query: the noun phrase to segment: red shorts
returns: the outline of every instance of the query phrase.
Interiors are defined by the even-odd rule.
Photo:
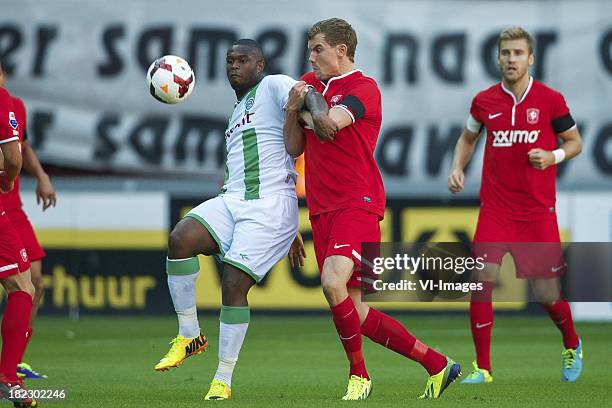
[[[16,209],[8,210],[7,214],[15,230],[19,236],[27,252],[30,262],[38,261],[45,257],[46,255],[38,240],[31,224],[24,211],[20,208]]]
[[[503,256],[509,251],[514,259],[518,278],[553,278],[558,277],[564,273],[566,269],[560,238],[556,215],[552,214],[537,220],[522,221],[509,219],[490,210],[481,210],[479,216],[474,239],[474,255],[485,258],[485,262],[501,265]]]
[[[356,286],[361,286],[361,261],[362,243],[380,243],[381,235],[378,215],[359,208],[344,208],[335,211],[319,214],[311,218],[311,222],[314,248],[320,274],[322,271],[324,262],[327,257],[334,255],[341,255],[353,260],[355,264],[354,272],[347,283],[347,287]]]
[[[0,279],[23,272],[30,268],[30,264],[27,253],[21,242],[19,235],[17,234],[4,210],[0,210]]]

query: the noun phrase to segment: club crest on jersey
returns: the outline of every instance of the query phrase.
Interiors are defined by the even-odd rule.
[[[18,127],[18,123],[15,116],[14,112],[9,112],[9,124],[15,131]]]
[[[343,96],[344,95],[334,95],[330,100],[332,106],[334,106],[338,104],[341,100]]]
[[[538,123],[539,119],[539,109],[535,108],[530,108],[526,110],[527,122],[527,123],[531,124],[535,124]]]
[[[247,99],[245,103],[245,110],[248,111],[252,108],[255,102],[254,97],[251,97]]]
[[[20,251],[20,255],[24,263],[28,261],[28,258],[26,250],[22,248]]]

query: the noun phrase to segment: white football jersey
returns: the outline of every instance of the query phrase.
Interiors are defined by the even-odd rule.
[[[294,169],[294,160],[286,151],[283,134],[284,110],[290,89],[297,82],[286,75],[270,75],[265,77],[237,102],[225,133],[227,156],[224,185],[221,193],[249,200],[279,193],[295,196],[295,182],[297,175]]]

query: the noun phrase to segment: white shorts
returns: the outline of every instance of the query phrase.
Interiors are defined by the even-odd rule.
[[[252,277],[256,282],[260,282],[274,265],[288,254],[290,246],[296,235],[298,228],[298,198],[278,194],[254,200],[245,200],[224,195],[207,200],[185,215],[198,220],[209,232],[218,245],[221,252],[218,256],[221,261],[231,265],[243,271]]]

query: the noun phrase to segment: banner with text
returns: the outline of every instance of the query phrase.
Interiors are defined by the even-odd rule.
[[[29,109],[29,135],[43,162],[84,168],[187,175],[221,179],[225,150],[223,134],[235,97],[225,77],[225,53],[231,42],[244,36],[260,40],[267,55],[267,72],[299,76],[308,70],[305,31],[317,20],[336,16],[348,19],[358,32],[356,66],[377,80],[383,93],[384,119],[376,155],[389,194],[400,198],[416,191],[443,192],[454,144],[464,125],[472,96],[499,79],[496,61],[497,37],[501,29],[519,24],[532,32],[537,44],[532,74],[563,93],[585,139],[583,154],[560,168],[560,187],[580,186],[606,189],[612,180],[612,121],[608,112],[612,102],[612,4],[604,0],[584,2],[550,1],[496,2],[468,1],[412,1],[378,2],[341,0],[331,3],[321,0],[305,3],[264,0],[254,4],[233,0],[213,4],[192,0],[171,6],[159,0],[128,2],[69,1],[7,0],[0,21],[0,58],[8,74],[7,89],[24,99]],[[143,78],[151,61],[164,54],[179,54],[188,60],[196,73],[196,88],[188,101],[175,106],[163,105],[149,95]],[[467,189],[475,193],[479,180],[482,145],[468,171]]]

